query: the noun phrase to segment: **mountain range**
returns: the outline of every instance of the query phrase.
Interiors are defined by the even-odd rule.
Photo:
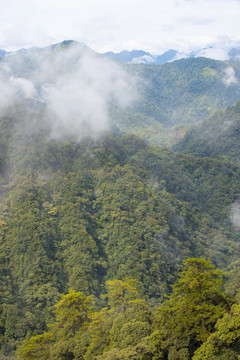
[[[218,60],[229,60],[240,61],[240,42],[234,42],[236,43],[224,41],[222,42],[217,42],[196,50],[188,52],[170,49],[161,54],[152,54],[149,52],[142,50],[124,50],[120,52],[116,52],[110,51],[103,54],[103,55],[119,61],[124,63],[141,64],[139,63],[148,64],[161,65],[170,62],[184,58],[191,58],[204,57],[213,59]],[[29,49],[22,48],[14,52],[8,52],[4,50],[0,50],[0,57],[17,53],[24,53],[29,50],[38,49],[37,47],[33,47]],[[67,44],[71,43],[78,43],[70,40],[67,40],[62,42]]]
[[[211,45],[204,48],[194,51],[188,53],[182,52],[176,50],[170,49],[160,55],[152,55],[151,53],[140,50],[135,50],[129,51],[125,50],[119,53],[109,52],[105,53],[104,55],[125,63],[140,64],[140,63],[147,64],[161,65],[170,62],[184,58],[193,58],[204,57],[213,59],[218,60],[231,60],[240,61],[240,47],[235,47],[231,48],[225,47],[219,47]]]
[[[188,360],[235,360],[239,357],[240,339],[239,303],[240,297],[239,264],[240,244],[240,141],[240,65],[237,48],[229,50],[236,60],[224,61],[192,56],[169,62],[175,50],[165,53],[165,65],[134,63],[127,64],[128,52],[123,53],[121,63],[96,53],[85,45],[70,40],[44,48],[22,49],[15,53],[4,55],[0,58],[0,327],[0,360],[167,360],[171,359]],[[151,57],[151,53],[134,52],[135,57]]]
[[[180,140],[184,135],[189,124],[197,122],[206,118],[215,110],[221,110],[233,105],[240,99],[240,61],[221,61],[200,57],[190,57],[159,65],[150,64],[122,63],[96,53],[84,44],[71,41],[64,41],[58,44],[42,48],[23,49],[9,55],[0,57],[1,74],[0,78],[4,84],[3,89],[5,102],[12,93],[18,98],[25,95],[25,103],[31,104],[32,110],[45,106],[48,100],[55,104],[54,108],[61,115],[68,111],[64,107],[60,109],[60,105],[68,99],[72,109],[73,115],[66,114],[69,121],[74,130],[75,124],[73,118],[83,116],[82,111],[87,112],[95,119],[96,115],[95,107],[87,108],[88,101],[83,101],[82,87],[87,88],[92,94],[90,99],[96,99],[100,96],[109,111],[102,119],[108,118],[108,122],[111,128],[124,133],[133,133],[140,136],[150,144],[161,145],[168,145]],[[131,106],[119,106],[110,94],[116,92],[127,103],[137,89],[138,95],[134,101],[130,100]],[[126,87],[122,90],[116,86],[112,87],[110,79],[112,77],[114,82],[121,86],[123,78]],[[111,107],[108,99],[105,104],[105,83],[107,87],[107,98],[111,97]],[[165,61],[174,55],[174,51],[169,51],[165,56]],[[124,52],[121,58],[122,62],[127,62],[128,53]],[[133,56],[145,56],[142,51],[136,51]],[[72,92],[77,99],[73,102],[69,97]],[[63,94],[60,101],[55,97],[61,95],[63,90]],[[232,50],[232,54],[236,57],[237,51]],[[102,110],[98,115],[98,120],[101,119]],[[117,83],[115,74],[119,74]],[[146,56],[150,56],[148,52]]]
[[[160,65],[177,60],[184,58],[191,58],[204,57],[213,59],[218,60],[229,60],[240,61],[240,42],[235,42],[227,41],[226,39],[222,39],[222,41],[218,41],[215,43],[210,44],[205,47],[197,49],[189,52],[170,49],[165,52],[161,54],[154,55],[149,52],[141,50],[123,51],[119,53],[109,52],[105,53],[104,55],[125,63],[133,63],[137,64],[141,63],[148,64]]]

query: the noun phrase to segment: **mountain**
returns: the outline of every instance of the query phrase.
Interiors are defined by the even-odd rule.
[[[106,112],[101,121],[104,127],[106,117],[111,128],[124,133],[131,132],[140,136],[151,144],[166,145],[171,145],[182,139],[190,124],[200,121],[208,117],[214,111],[230,107],[240,99],[240,63],[236,61],[226,62],[203,58],[187,58],[161,65],[143,64],[121,64],[98,54],[83,44],[72,41],[64,41],[64,42],[43,48],[34,48],[6,56],[0,57],[0,64],[6,77],[11,79],[4,87],[6,103],[11,94],[32,105],[32,110],[46,106],[46,101],[51,101],[59,115],[67,111],[58,104],[63,104],[65,98],[69,98],[69,103],[73,108],[74,116],[85,116],[82,112],[89,111],[94,118],[94,107],[88,107],[88,101],[84,101],[85,92],[81,92],[81,87],[85,86],[92,95],[92,99],[103,102],[100,113]],[[130,106],[120,106],[112,94],[118,91],[118,97],[123,98],[125,103],[129,102]],[[118,81],[114,80],[117,86],[112,87],[110,80],[116,78],[117,73]],[[75,126],[73,119],[66,114],[74,130]],[[69,97],[73,93],[76,98],[74,103]],[[165,56],[177,55],[173,50]],[[122,89],[122,84],[126,84],[126,88]],[[81,102],[81,106],[72,106]],[[59,102],[56,96],[62,97]],[[135,100],[131,100],[134,94]]]
[[[238,48],[232,48],[228,53],[228,55],[231,57],[229,58],[237,61],[240,60],[240,47]]]
[[[188,52],[184,52],[179,50],[170,49],[165,52],[161,54],[154,55],[148,52],[141,50],[134,50],[130,51],[124,50],[118,53],[111,51],[107,52],[101,55],[117,60],[124,63],[147,64],[151,64],[160,65],[177,60],[184,58],[190,58],[205,57],[217,60],[228,60],[239,61],[240,57],[240,46],[239,42],[234,42],[228,39],[221,39],[214,43],[210,44],[203,48]],[[28,52],[34,49],[34,47],[29,49],[20,49],[14,52],[8,52],[4,50],[0,50],[0,57],[5,56],[11,54]],[[63,44],[59,46],[70,46],[79,44],[78,42],[71,40],[66,40],[58,44]]]
[[[157,56],[155,59],[154,64],[161,65],[174,60],[178,58],[180,55],[180,53],[178,51],[170,49],[161,55]]]
[[[234,228],[229,215],[229,208],[238,198],[240,190],[240,167],[230,162],[213,159],[199,159],[192,156],[177,154],[167,149],[155,149],[148,146],[139,138],[129,135],[119,137],[108,134],[97,139],[86,138],[79,142],[71,138],[56,140],[49,138],[48,111],[32,112],[23,104],[1,119],[0,178],[0,242],[1,250],[0,265],[1,277],[0,314],[2,334],[0,344],[4,353],[8,354],[26,336],[39,334],[46,329],[46,324],[54,320],[54,305],[63,293],[67,293],[70,288],[76,291],[82,291],[87,295],[93,294],[100,307],[103,303],[100,296],[104,293],[107,279],[135,278],[139,283],[141,296],[153,304],[159,304],[169,292],[184,259],[203,256],[223,268],[238,260],[239,247],[238,238],[239,231]],[[32,124],[39,124],[33,130]]]
[[[147,53],[141,50],[135,50],[130,52],[125,50],[119,53],[109,52],[104,54],[104,55],[125,63],[147,63],[156,65],[160,65],[177,60],[184,58],[193,58],[204,57],[223,61],[227,60],[240,61],[240,44],[231,42],[230,43],[222,41],[224,42],[217,42],[209,45],[205,47],[194,51],[188,52],[184,52],[171,49],[159,55],[153,55],[149,52]]]
[[[5,50],[1,50],[0,48],[0,57],[4,56],[8,54]]]
[[[208,117],[213,111],[226,108],[237,102],[240,98],[240,62],[225,62],[213,60],[205,58],[188,58],[158,66],[152,65],[142,65],[128,64],[127,68],[129,72],[143,80],[144,87],[140,91],[139,99],[130,109],[118,111],[116,108],[111,115],[112,123],[122,131],[127,132],[132,132],[142,137],[151,144],[170,145],[177,141],[181,140],[190,124],[200,121]]]
[[[155,63],[155,60],[153,56],[149,53],[141,50],[138,50],[128,51],[125,50],[119,53],[109,52],[103,54],[103,55],[122,62],[127,63],[147,63],[145,64],[151,63]]]
[[[83,44],[66,41],[43,49],[35,48],[1,57],[0,158],[0,356],[2,360],[57,359],[111,360],[116,359],[193,359],[194,353],[201,359],[201,352],[213,352],[212,360],[229,356],[236,359],[239,347],[239,261],[240,243],[239,211],[240,177],[239,150],[239,125],[240,103],[221,111],[239,99],[240,62],[218,61],[205,58],[187,58],[161,65],[139,64],[122,64],[95,53]],[[170,135],[180,143],[173,149],[147,144],[142,138],[158,145],[168,141]],[[224,325],[234,323],[234,330]],[[202,120],[217,109],[209,119]],[[130,98],[137,88],[137,96]]]

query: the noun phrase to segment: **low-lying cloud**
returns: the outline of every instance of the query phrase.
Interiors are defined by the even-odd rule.
[[[0,116],[2,116],[6,108],[11,105],[17,101],[21,101],[25,99],[33,97],[35,93],[35,89],[34,84],[30,81],[21,77],[16,77],[12,76],[10,70],[6,67],[0,68]]]
[[[233,203],[230,208],[230,219],[235,228],[240,229],[240,202],[238,201],[234,203]]]
[[[237,85],[239,82],[236,76],[236,75],[235,71],[233,67],[227,67],[224,71],[224,75],[222,80],[223,82],[226,86]]]
[[[34,98],[40,102],[44,102],[53,116],[49,117],[52,138],[59,138],[63,136],[73,136],[79,139],[85,136],[96,136],[108,128],[109,116],[109,109],[112,104],[122,107],[130,106],[137,97],[137,80],[128,74],[119,64],[114,61],[98,55],[89,49],[79,44],[69,46],[58,46],[54,48],[34,49],[28,53],[8,56],[1,64],[0,81],[0,111],[3,112],[6,107],[17,101],[21,101]]]

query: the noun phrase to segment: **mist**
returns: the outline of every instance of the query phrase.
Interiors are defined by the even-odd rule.
[[[229,67],[224,70],[224,75],[222,80],[225,85],[227,86],[236,85],[238,84],[238,80],[236,76],[235,71],[233,67]]]
[[[109,128],[109,112],[110,106],[114,105],[125,108],[131,106],[138,97],[138,80],[128,74],[121,65],[114,61],[98,55],[84,45],[76,43],[64,45],[58,45],[42,49],[33,49],[21,54],[15,54],[5,57],[0,64],[0,111],[2,115],[7,108],[17,102],[23,102],[27,100],[33,100],[45,105],[48,111],[47,121],[50,128],[49,137],[57,139],[69,136],[80,139],[86,136],[97,136]]]
[[[230,208],[230,219],[232,223],[235,228],[240,229],[240,202],[238,201],[234,203],[233,203]]]
[[[11,74],[11,70],[8,67],[4,66],[0,68],[0,115],[3,116],[6,109],[13,104],[18,101],[23,101],[26,99],[33,97],[35,93],[35,89],[34,84],[30,81],[21,77],[15,77]]]

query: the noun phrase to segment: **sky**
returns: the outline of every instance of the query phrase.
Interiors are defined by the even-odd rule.
[[[36,46],[42,47],[69,39],[82,42],[98,52],[140,49],[156,54],[160,54],[171,48],[185,52],[198,49],[215,42],[222,45],[240,41],[240,0],[20,0],[0,0],[0,48],[9,51]]]

